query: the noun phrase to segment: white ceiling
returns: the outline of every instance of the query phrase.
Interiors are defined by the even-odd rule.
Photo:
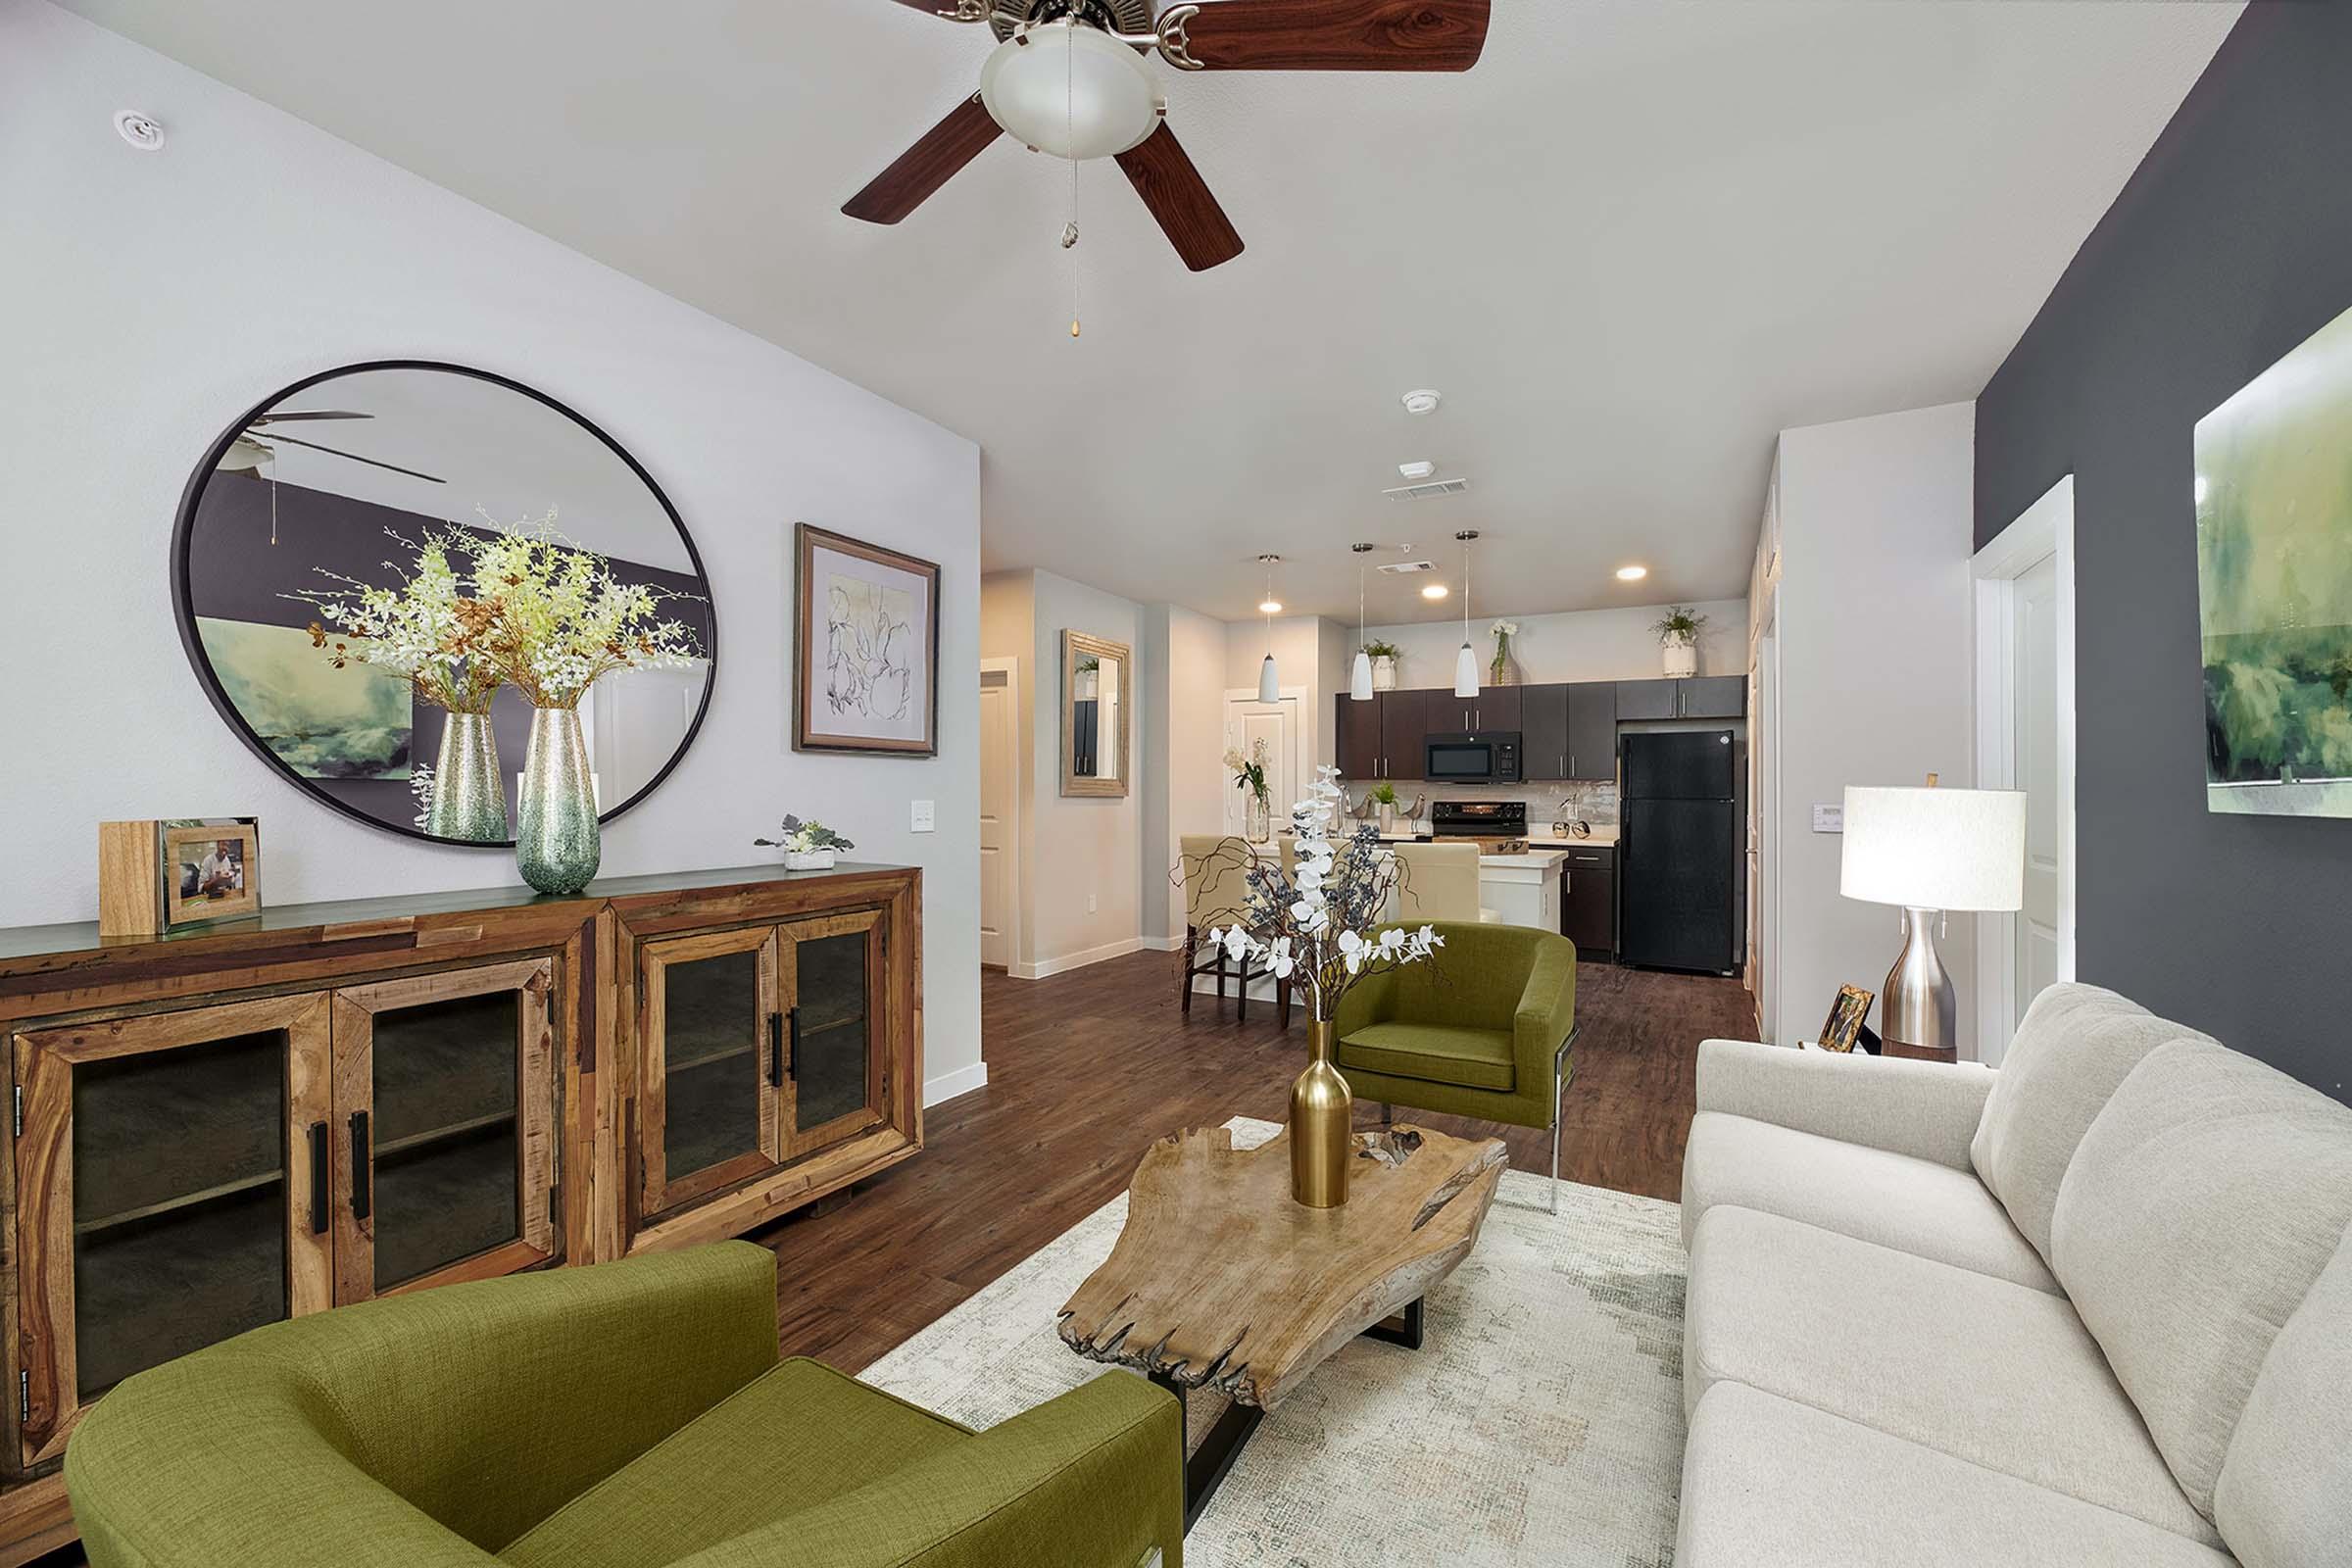
[[[523,1],[286,6],[252,0],[68,0],[71,8],[931,416],[983,444],[985,564],[1045,566],[1121,594],[1246,619],[1259,597],[1258,550],[1290,556],[1279,590],[1294,611],[1354,616],[1351,540],[1415,541],[1449,563],[1457,527],[1485,529],[1476,570],[1481,615],[1740,595],[1778,428],[1974,397],[2236,19],[2237,5],[2049,0],[1498,0],[1485,60],[1468,75],[1164,74],[1173,122],[1250,247],[1237,262],[1188,274],[1111,163],[1081,167],[1078,249],[1057,247],[1072,198],[1069,170],[1002,141],[897,229],[845,220],[838,206],[974,86],[991,36],[883,0],[748,0],[662,6]],[[1378,497],[1414,457],[1474,481],[1467,497],[1405,505]],[[1392,583],[1372,619],[1445,618]],[[1415,420],[1396,400],[1418,385],[1446,392],[1444,412]],[[1617,584],[1615,565],[1648,564],[1646,583]],[[586,408],[592,388],[548,391]]]

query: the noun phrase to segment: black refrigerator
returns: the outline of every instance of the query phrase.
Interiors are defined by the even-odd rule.
[[[1621,818],[1618,845],[1619,958],[1622,963],[1728,974],[1735,966],[1739,851],[1738,748],[1731,730],[1625,732],[1621,738]]]

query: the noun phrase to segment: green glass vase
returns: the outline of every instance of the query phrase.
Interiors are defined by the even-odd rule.
[[[601,860],[601,837],[589,764],[576,710],[543,708],[534,711],[520,795],[515,845],[517,865],[526,883],[543,894],[567,895],[579,892],[593,879]]]

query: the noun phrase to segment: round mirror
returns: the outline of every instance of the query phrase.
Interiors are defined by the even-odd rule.
[[[338,656],[336,607],[350,607],[363,588],[402,591],[431,539],[444,540],[466,596],[466,545],[509,527],[550,528],[566,543],[605,559],[612,582],[651,589],[662,619],[678,621],[695,658],[617,669],[595,681],[577,704],[600,816],[609,820],[644,798],[677,762],[699,728],[711,689],[717,641],[708,579],[691,538],[668,500],[637,462],[596,426],[541,393],[488,372],[425,362],[390,362],[340,368],[292,385],[257,406],[215,440],[187,484],[173,543],[173,589],[181,639],[215,708],[256,752],[318,801],[373,825],[437,842],[509,845],[533,708],[515,687],[500,686],[482,715],[452,719],[446,689],[387,662]],[[462,746],[466,776],[484,793],[492,776],[505,797],[452,813],[449,794],[435,810],[436,774]],[[482,747],[495,747],[496,766],[484,768]]]

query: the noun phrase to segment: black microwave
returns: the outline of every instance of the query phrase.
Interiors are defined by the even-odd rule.
[[[1427,735],[1423,777],[1429,782],[1508,784],[1521,782],[1519,732],[1496,731]]]

